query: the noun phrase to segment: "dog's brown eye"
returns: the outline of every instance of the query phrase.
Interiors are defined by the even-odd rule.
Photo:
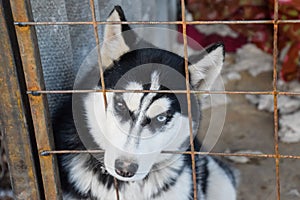
[[[125,111],[126,109],[126,105],[125,104],[121,102],[117,102],[116,105],[116,109],[119,111]]]

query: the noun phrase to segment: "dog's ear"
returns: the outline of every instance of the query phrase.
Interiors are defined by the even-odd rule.
[[[190,82],[193,88],[197,90],[207,90],[211,89],[212,86],[217,77],[219,76],[224,62],[225,53],[224,46],[222,43],[217,43],[212,45],[207,48],[199,55],[190,57],[188,62],[192,63],[189,66],[190,78]]]
[[[129,51],[130,47],[130,44],[135,37],[129,32],[134,32],[129,30],[131,30],[131,29],[128,24],[107,24],[105,27],[104,33],[103,44],[101,49],[102,61],[104,67],[108,67],[114,60],[118,60],[120,56]],[[117,22],[126,21],[123,10],[120,6],[115,6],[113,10],[111,12],[107,20],[109,22]]]

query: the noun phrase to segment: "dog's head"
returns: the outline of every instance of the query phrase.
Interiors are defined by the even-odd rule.
[[[125,90],[130,90],[129,92],[106,92],[107,107],[104,106],[104,99],[102,93],[89,94],[85,99],[85,104],[90,131],[96,144],[105,150],[104,163],[109,173],[120,180],[129,181],[142,179],[149,173],[151,169],[161,167],[176,156],[171,154],[161,154],[161,150],[186,150],[189,145],[189,138],[190,134],[188,114],[188,103],[186,93],[171,92],[175,90],[186,91],[185,59],[168,51],[156,48],[150,44],[138,38],[134,31],[126,24],[107,24],[104,29],[104,42],[101,48],[101,57],[104,70],[104,80],[106,89]],[[193,58],[193,63],[188,66],[191,89],[208,89],[220,73],[224,58],[224,48],[222,44],[216,44],[209,47],[196,58]],[[196,133],[200,116],[200,110],[195,96],[191,95],[190,104],[192,112],[193,130]],[[112,22],[125,21],[124,13],[120,7],[116,6],[107,20]],[[149,92],[133,92],[132,90],[145,90]],[[100,80],[96,88],[102,88]],[[156,92],[163,90],[163,93]]]

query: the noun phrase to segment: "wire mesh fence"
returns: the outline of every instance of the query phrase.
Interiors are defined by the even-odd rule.
[[[164,151],[161,153],[170,154],[190,154],[192,162],[192,173],[194,185],[193,199],[198,199],[195,165],[195,155],[210,155],[222,157],[231,156],[239,157],[241,156],[255,158],[271,158],[275,160],[276,178],[276,196],[278,200],[280,199],[280,160],[285,159],[300,159],[300,155],[286,155],[280,154],[278,136],[278,95],[287,95],[291,96],[300,95],[300,92],[290,92],[280,91],[277,89],[278,57],[278,26],[286,24],[300,23],[300,20],[290,19],[279,19],[278,15],[279,5],[278,0],[274,0],[273,19],[265,20],[246,20],[214,21],[210,20],[196,21],[186,21],[186,4],[185,0],[180,0],[181,12],[181,21],[128,21],[124,22],[114,21],[97,21],[95,11],[95,4],[94,0],[90,0],[90,11],[92,14],[92,21],[79,21],[73,22],[69,21],[59,22],[52,22],[44,21],[34,22],[30,13],[30,1],[23,1],[11,0],[12,9],[14,16],[14,24],[16,29],[19,45],[26,56],[21,56],[24,69],[27,86],[27,92],[31,105],[31,109],[35,131],[39,133],[36,137],[37,139],[37,145],[40,152],[40,156],[41,168],[45,191],[46,198],[51,200],[51,196],[59,196],[59,181],[55,174],[57,174],[57,170],[55,158],[55,154],[103,153],[103,150],[53,150],[54,146],[51,131],[47,124],[50,120],[46,110],[47,106],[45,95],[50,94],[83,93],[102,93],[105,100],[107,93],[170,93],[179,93],[186,94],[188,108],[188,112],[190,131],[190,139],[191,151]],[[273,81],[272,90],[268,91],[196,91],[191,89],[189,85],[187,31],[186,29],[187,25],[202,25],[205,24],[268,24],[273,26]],[[101,58],[101,40],[98,33],[98,25],[126,24],[133,25],[138,24],[149,25],[169,25],[174,24],[182,26],[186,79],[186,89],[174,91],[165,90],[112,90],[105,87],[103,70]],[[191,106],[191,94],[225,94],[236,95],[240,94],[261,95],[273,95],[274,113],[274,154],[269,154],[226,153],[200,152],[194,151]],[[95,39],[97,45],[98,63],[100,71],[101,83],[101,90],[44,90],[42,71],[35,37],[34,26],[54,26],[56,25],[89,25],[93,26]],[[115,179],[116,194],[116,198],[119,199],[117,182]]]

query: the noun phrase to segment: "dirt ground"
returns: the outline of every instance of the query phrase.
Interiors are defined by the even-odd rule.
[[[227,106],[227,113],[224,127],[220,138],[212,151],[215,152],[224,152],[229,149],[232,152],[243,150],[262,151],[260,152],[270,154],[274,153],[274,126],[273,113],[269,113],[264,111],[260,111],[246,100],[245,95],[229,95],[231,101]],[[276,200],[276,194],[275,160],[272,158],[268,159],[260,158],[258,159],[251,159],[249,163],[244,164],[240,164],[230,161],[227,162],[240,171],[240,182],[238,190],[238,200]],[[300,160],[285,159],[280,161],[280,176],[281,200],[300,200]],[[226,90],[249,91],[264,91],[272,89],[272,72],[264,73],[254,77],[250,76],[247,72],[243,72],[241,80],[229,82],[226,86]],[[281,154],[290,155],[300,155],[300,144],[286,144],[280,143],[279,148]],[[204,113],[203,121],[203,128],[205,129],[209,120],[205,115],[210,113]]]

